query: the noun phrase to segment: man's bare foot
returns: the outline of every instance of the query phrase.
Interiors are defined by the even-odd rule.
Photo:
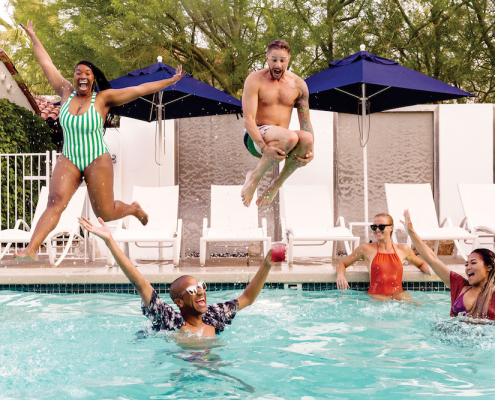
[[[246,179],[242,189],[241,191],[241,195],[243,203],[246,207],[249,207],[257,187],[257,183],[254,178],[253,175],[253,171],[249,171],[246,175]]]
[[[36,259],[36,251],[31,251],[26,248],[22,251],[18,253],[16,251],[14,254],[14,259],[17,260],[28,260],[35,261]]]
[[[148,221],[148,215],[141,207],[138,202],[133,202],[132,205],[136,208],[137,212],[135,216],[136,216],[143,225],[143,226],[147,225]]]
[[[273,200],[277,194],[279,189],[271,185],[270,185],[257,200],[256,204],[260,207],[270,204]]]

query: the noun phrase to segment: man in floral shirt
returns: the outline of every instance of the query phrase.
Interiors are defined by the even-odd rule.
[[[270,259],[272,251],[267,254],[260,268],[241,296],[236,299],[223,303],[213,304],[207,307],[206,283],[202,281],[198,282],[194,277],[186,275],[175,280],[170,287],[170,296],[174,303],[179,307],[180,313],[175,312],[171,306],[163,302],[147,280],[142,275],[122,251],[111,236],[111,231],[99,217],[100,227],[93,225],[87,218],[83,217],[78,220],[84,228],[103,239],[122,270],[141,296],[143,313],[152,321],[153,330],[179,330],[188,331],[199,336],[216,337],[216,333],[223,331],[226,324],[230,324],[237,312],[254,303],[262,288],[273,264]]]

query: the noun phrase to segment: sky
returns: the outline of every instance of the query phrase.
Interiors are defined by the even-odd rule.
[[[0,0],[0,18],[4,19],[6,22],[10,23],[12,22],[9,17],[7,12],[6,8],[8,1],[6,0]]]

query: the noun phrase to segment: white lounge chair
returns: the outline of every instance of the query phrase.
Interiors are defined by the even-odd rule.
[[[271,245],[271,239],[267,233],[267,226],[266,219],[262,218],[262,227],[259,227],[258,220],[258,208],[253,200],[248,208],[244,206],[241,199],[241,192],[242,186],[221,186],[211,185],[211,225],[208,229],[208,218],[203,218],[203,233],[200,239],[200,264],[204,266],[207,258],[209,258],[209,242],[228,242],[237,241],[263,242],[264,246],[264,254],[266,254]],[[253,199],[257,198],[255,192]]]
[[[337,218],[337,226],[334,227],[332,214],[333,206],[327,185],[286,185],[281,188],[281,201],[282,207],[281,216],[282,232],[288,243],[288,258],[289,264],[293,264],[294,251],[293,247],[299,245],[308,245],[299,242],[331,241],[336,242],[343,241],[347,254],[351,254],[351,250],[350,243],[354,243],[354,247],[359,245],[360,238],[353,235],[349,229],[345,227],[344,217]],[[333,257],[337,256],[337,247],[334,243],[333,250]]]
[[[450,217],[445,218],[443,222],[439,225],[430,184],[385,184],[388,212],[394,220],[394,226],[396,230],[405,230],[403,226],[400,222],[403,218],[403,214],[404,210],[409,209],[414,225],[415,230],[423,240],[431,240],[435,241],[434,251],[437,253],[440,240],[453,240],[455,244],[455,257],[459,252],[465,261],[468,258],[458,242],[461,240],[468,240],[473,242],[472,247],[474,250],[478,244],[478,236],[471,233],[461,227],[454,226]],[[411,241],[408,235],[407,244],[411,246]]]
[[[469,230],[472,234],[476,234],[480,237],[495,237],[495,184],[458,184],[458,188],[465,217],[463,221],[462,226]]]
[[[46,245],[50,263],[53,266],[58,266],[66,256],[70,248],[75,237],[82,239],[79,234],[79,230],[80,226],[77,220],[78,217],[82,215],[83,207],[87,192],[86,187],[80,187],[76,192],[70,201],[67,207],[62,213],[59,222],[54,230],[47,235],[47,237],[43,243]],[[24,220],[18,219],[13,229],[9,229],[0,231],[0,243],[8,243],[0,255],[0,260],[7,253],[12,243],[29,243],[40,218],[46,209],[48,201],[49,188],[45,186],[41,190],[32,223],[30,228]],[[58,260],[56,260],[56,248],[52,247],[52,242],[58,241],[62,241],[61,237],[68,235],[68,239],[62,239],[66,243],[63,251]]]
[[[163,259],[163,249],[166,247],[173,247],[173,262],[174,266],[178,266],[179,262],[179,258],[184,258],[183,234],[183,224],[181,219],[178,219],[178,208],[179,186],[157,187],[141,187],[135,186],[133,189],[132,201],[137,201],[149,216],[148,224],[144,227],[137,218],[130,217],[128,229],[124,229],[122,225],[122,220],[118,220],[115,232],[111,235],[117,243],[124,243],[135,242],[138,247],[150,247],[159,249],[159,259]],[[108,255],[110,265],[114,265],[114,258]],[[150,245],[149,243],[158,243],[158,245]],[[140,243],[147,243],[146,246]],[[127,254],[129,254],[127,245]]]

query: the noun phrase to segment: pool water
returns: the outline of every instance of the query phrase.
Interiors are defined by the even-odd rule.
[[[449,318],[450,292],[412,292],[416,305],[397,302],[374,302],[363,292],[345,291],[306,292],[285,290],[264,290],[254,305],[242,311],[216,340],[199,340],[182,333],[145,334],[150,322],[141,314],[139,296],[119,294],[95,294],[67,295],[0,292],[0,399],[190,399],[194,398],[277,399],[381,399],[394,398],[495,396],[495,326],[468,325]],[[241,291],[209,292],[208,303],[225,301],[240,296]],[[174,335],[188,344],[178,345]]]

